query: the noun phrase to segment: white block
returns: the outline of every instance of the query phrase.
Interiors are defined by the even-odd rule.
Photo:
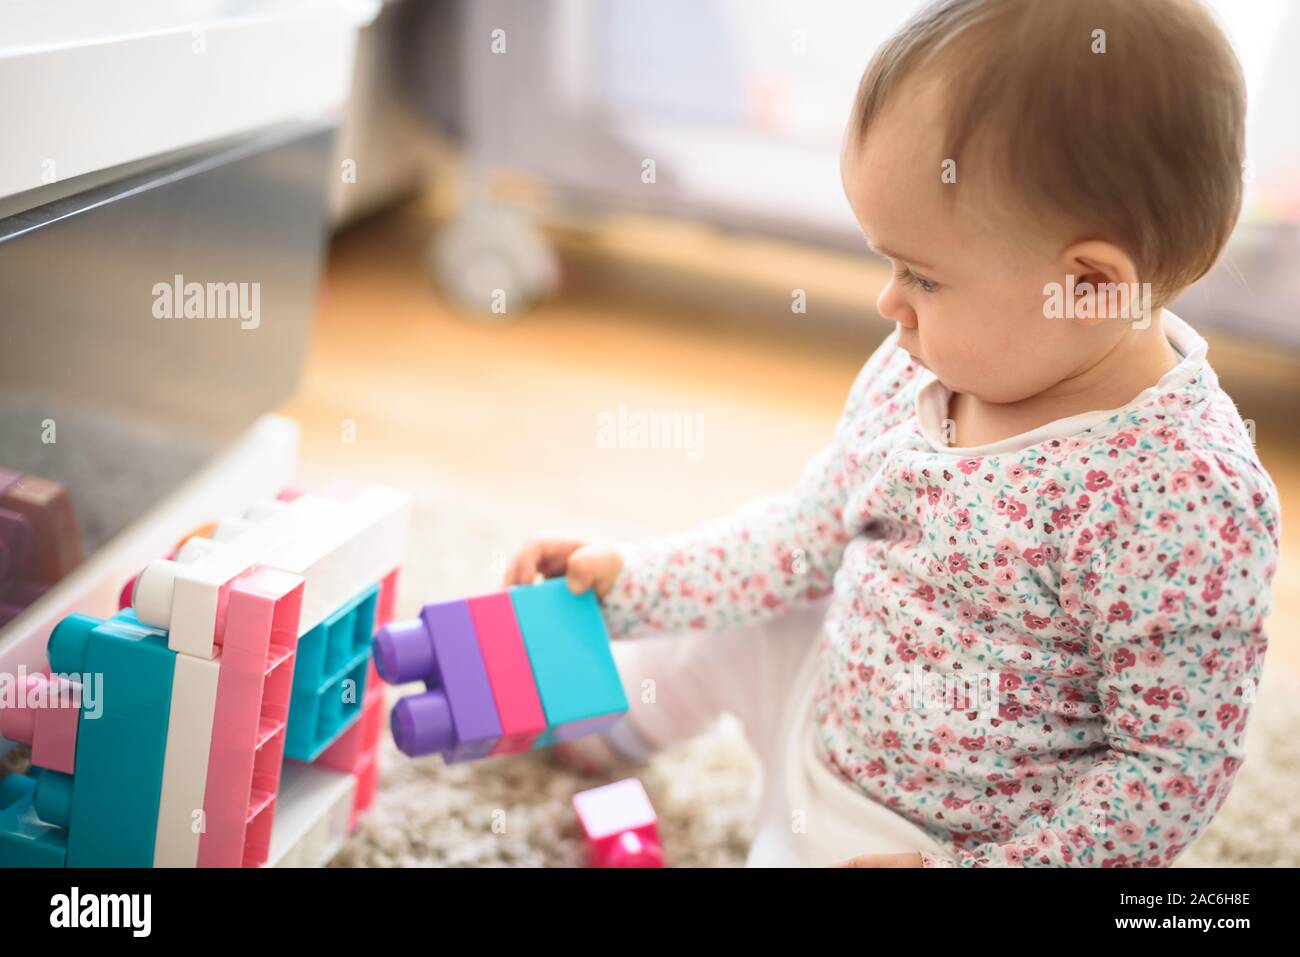
[[[347,837],[356,784],[354,775],[289,760],[285,762],[273,823],[267,867],[322,867],[338,853]]]
[[[197,863],[200,835],[196,828],[196,812],[203,808],[220,668],[218,659],[210,660],[177,654],[175,662],[154,857],[155,867],[194,867]]]
[[[344,506],[345,513],[335,521],[314,523],[300,534],[285,540],[262,557],[261,564],[301,576],[305,580],[299,634],[305,634],[367,587],[376,583],[402,562],[410,510],[410,498],[407,494],[381,486],[366,486],[343,503],[306,494],[293,503],[323,501]]]
[[[234,578],[254,566],[273,568],[301,576],[305,580],[299,634],[305,634],[340,606],[396,568],[402,560],[410,508],[410,496],[382,486],[363,486],[346,500],[307,493],[278,509],[259,509],[261,520],[239,520],[232,536],[186,564],[161,559],[150,564],[138,578],[132,604],[141,622],[169,630],[168,647],[179,653],[212,659],[221,589]]]
[[[344,520],[347,511],[338,503],[327,500],[313,500],[278,513],[264,521],[252,524],[238,536],[221,543],[195,560],[184,564],[162,559],[153,562],[140,574],[133,598],[134,611],[143,623],[168,630],[168,646],[176,653],[211,659],[215,653],[214,643],[221,589],[234,578],[257,564],[259,559],[302,530],[319,526],[334,527]]]

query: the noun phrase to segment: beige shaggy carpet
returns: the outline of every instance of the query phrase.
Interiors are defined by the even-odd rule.
[[[382,760],[381,785],[374,805],[334,863],[339,866],[580,866],[583,850],[569,801],[574,792],[626,775],[588,778],[557,766],[539,752],[448,767],[437,757],[412,760],[398,753],[388,741]],[[1248,756],[1232,793],[1212,825],[1178,862],[1179,866],[1300,866],[1300,680],[1275,668],[1265,677],[1249,733]],[[427,487],[417,491],[413,533],[401,586],[399,611],[410,615],[424,602],[484,591],[497,586],[505,557],[533,536],[550,533],[608,539],[663,530],[623,522],[617,527],[578,518],[536,514]],[[755,762],[738,724],[726,718],[712,732],[662,754],[639,773],[658,814],[666,861],[671,866],[740,866],[752,836],[757,800]]]

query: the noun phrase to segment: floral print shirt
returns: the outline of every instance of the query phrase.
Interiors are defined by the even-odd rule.
[[[625,565],[603,607],[613,637],[743,625],[829,595],[814,712],[815,747],[825,762],[868,797],[900,813],[950,849],[949,856],[923,855],[925,866],[1166,866],[1191,843],[1224,802],[1241,762],[1247,721],[1264,658],[1270,583],[1278,562],[1280,517],[1276,490],[1255,454],[1248,429],[1205,358],[1205,340],[1167,311],[1163,330],[1184,359],[1123,409],[1077,416],[979,450],[947,447],[940,432],[949,392],[889,337],[859,373],[833,438],[787,494],[758,501],[693,531],[622,548]]]

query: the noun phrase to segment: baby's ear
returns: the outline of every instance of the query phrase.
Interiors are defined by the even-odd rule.
[[[1086,325],[1094,325],[1104,321],[1136,318],[1133,313],[1151,300],[1149,291],[1144,293],[1133,258],[1118,245],[1100,240],[1086,240],[1068,246],[1061,254],[1061,264],[1066,276],[1066,290],[1072,294],[1076,307],[1072,313],[1076,321]]]

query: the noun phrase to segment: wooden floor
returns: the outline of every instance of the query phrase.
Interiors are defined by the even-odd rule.
[[[568,253],[569,282],[559,298],[507,323],[485,322],[451,310],[440,301],[423,261],[434,224],[426,207],[414,203],[340,233],[331,250],[325,288],[300,391],[282,410],[302,424],[304,470],[399,482],[435,477],[487,497],[613,520],[634,512],[665,526],[686,527],[754,497],[787,487],[831,434],[853,375],[888,328],[870,309],[882,276],[863,260],[663,224],[650,242],[645,224],[613,223],[589,234],[557,234]],[[1300,403],[1296,363],[1211,340],[1211,358],[1247,417],[1258,408],[1260,454],[1279,488],[1287,515],[1300,505],[1300,453],[1293,440],[1292,402]],[[697,450],[602,447],[600,416],[618,417],[621,406],[627,413],[682,414],[704,424]],[[1271,660],[1300,670],[1300,540],[1284,526],[1284,558],[1275,586]],[[810,314],[792,318],[788,303],[793,287],[807,288]],[[1232,383],[1252,393],[1248,410]]]

